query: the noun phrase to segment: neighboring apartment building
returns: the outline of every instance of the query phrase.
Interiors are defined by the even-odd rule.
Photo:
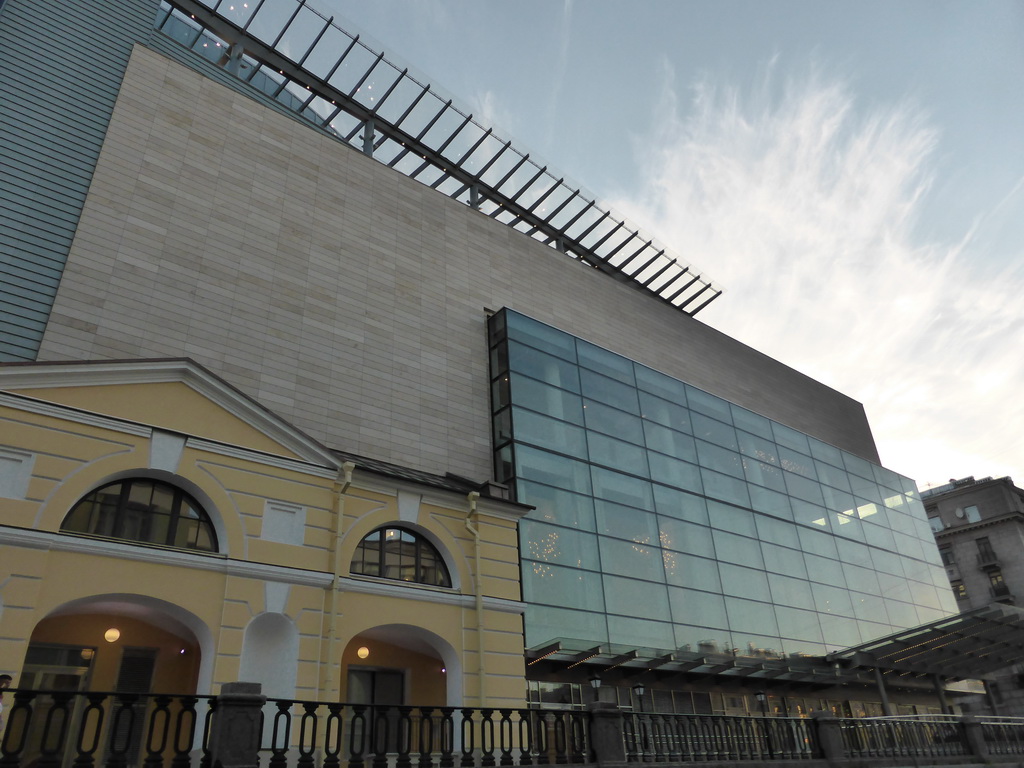
[[[579,706],[596,674],[606,683],[599,695],[628,703],[634,683],[644,683],[648,706],[686,711],[756,712],[755,692],[767,693],[773,712],[881,712],[886,690],[901,713],[937,707],[933,679],[972,671],[941,661],[901,665],[871,643],[925,623],[939,639],[955,609],[914,482],[882,467],[862,405],[697,321],[694,316],[720,289],[401,71],[302,2],[274,0],[247,3],[141,0],[5,0],[0,9],[0,137],[8,166],[0,196],[0,356],[13,362],[0,376],[14,427],[0,434],[0,493],[0,670],[25,675],[27,650],[44,629],[51,647],[104,648],[93,636],[55,637],[50,620],[81,608],[191,630],[203,654],[196,685],[207,690],[238,675],[270,682],[283,695],[344,696],[349,650],[357,635],[446,662],[448,705],[504,705],[515,699]],[[144,511],[161,512],[159,503],[129,499],[155,477],[165,497],[197,501],[211,522],[213,549],[137,533]],[[227,399],[295,444],[270,444],[259,430],[213,430],[223,417],[200,400],[181,402],[157,386],[165,366]],[[450,579],[409,582],[366,558],[389,547],[389,534],[429,563],[446,562]],[[268,648],[245,649],[254,623],[294,649],[273,655],[290,672],[266,680]],[[361,502],[338,511],[330,502],[344,457],[353,457]],[[175,588],[191,567],[205,586],[198,599]],[[172,571],[153,571],[144,553],[156,544]],[[110,526],[77,509],[114,504]],[[515,558],[505,540],[526,504]],[[397,649],[378,672],[403,668]]]
[[[1018,605],[1024,602],[1024,490],[1014,485],[1011,477],[976,479],[970,476],[922,492],[922,498],[957,605],[962,612],[973,610],[995,603]],[[1024,664],[1010,670],[993,685],[993,696],[1005,714],[1015,713],[1024,714]]]

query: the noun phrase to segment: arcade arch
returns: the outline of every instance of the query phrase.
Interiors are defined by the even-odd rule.
[[[387,624],[363,630],[348,642],[342,654],[341,700],[351,703],[380,704],[400,704],[416,706],[460,706],[462,702],[462,661],[455,649],[447,640],[421,627],[404,624]]]
[[[125,690],[181,694],[204,693],[210,690],[214,653],[212,632],[199,618],[177,605],[150,596],[122,593],[92,596],[67,602],[51,611],[37,623],[32,633],[18,685],[24,687],[87,690]]]

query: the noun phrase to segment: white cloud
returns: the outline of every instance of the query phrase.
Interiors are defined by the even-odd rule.
[[[936,166],[932,158],[940,139],[921,112],[907,105],[863,107],[846,84],[814,74],[785,80],[772,61],[759,84],[747,90],[699,81],[686,105],[678,102],[671,71],[667,73],[656,133],[638,138],[635,149],[648,183],[641,198],[613,201],[614,208],[658,231],[660,239],[726,287],[728,292],[702,312],[700,319],[865,403],[885,465],[916,478],[922,486],[966,475],[1013,474],[1024,482],[1024,273],[1020,268],[995,272],[976,249],[974,233],[965,233],[960,242],[929,242],[920,236],[928,222],[917,221]]]

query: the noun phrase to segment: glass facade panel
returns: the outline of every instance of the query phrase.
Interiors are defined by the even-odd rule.
[[[593,491],[595,498],[608,500],[639,508],[653,510],[653,493],[650,482],[631,476],[599,467],[593,465],[592,469],[593,485]]]
[[[691,589],[675,588],[669,588],[669,597],[673,621],[684,624],[699,622],[710,628],[727,629],[728,623],[723,595]]]
[[[715,557],[715,552],[711,529],[703,526],[674,519],[664,516],[658,516],[659,532],[659,540],[662,547],[666,550],[665,557],[667,563],[671,557],[674,563],[674,558],[668,550],[689,553],[709,557]]]
[[[507,345],[509,365],[511,370],[548,384],[576,393],[580,393],[579,373],[577,367],[571,363],[522,344],[511,342]]]
[[[710,522],[712,526],[718,529],[750,537],[757,538],[757,526],[754,517],[749,514],[748,510],[708,499],[707,505]]]
[[[585,400],[583,406],[586,429],[611,435],[639,445],[644,445],[644,430],[642,420],[636,416],[594,401]]]
[[[594,463],[618,469],[624,472],[645,477],[649,476],[647,453],[642,447],[629,443],[595,432],[590,434],[588,441],[590,461]]]
[[[634,508],[595,498],[595,507],[598,533],[616,538],[639,542],[649,543],[658,539],[658,532],[656,515]]]
[[[516,438],[542,448],[579,458],[587,459],[587,443],[585,431],[559,420],[551,418],[520,408],[512,408],[512,415]]]
[[[641,414],[644,419],[684,433],[692,433],[692,428],[689,411],[677,402],[668,401],[641,391],[638,395],[641,408]]]
[[[521,539],[524,545],[522,553],[523,558],[540,562],[563,565],[597,571],[601,570],[598,554],[598,537],[594,534],[570,529],[533,520],[523,520],[521,524]]]
[[[630,413],[639,415],[640,411],[637,390],[633,387],[608,377],[593,372],[586,369],[580,369],[581,390],[584,397],[606,404]]]
[[[675,488],[655,483],[653,487],[656,509],[659,514],[704,525],[709,524],[706,500],[701,496]]]
[[[698,438],[718,445],[733,451],[737,451],[738,445],[736,430],[730,426],[714,419],[709,418],[699,413],[693,412],[691,418],[694,436]]]
[[[579,609],[603,613],[604,609],[599,574],[563,567],[534,562],[524,562],[523,598],[530,603],[573,607]]]
[[[922,617],[956,612],[948,587],[937,554],[930,552],[931,534],[913,482],[841,450],[604,349],[504,309],[490,323],[496,474],[511,479],[518,500],[537,507],[520,525],[528,647],[562,638],[700,653],[727,652],[759,658],[822,653],[918,624]]]
[[[771,440],[773,439],[773,435],[770,421],[764,417],[742,408],[732,405],[731,410],[733,418],[733,422],[737,428],[746,432]]]
[[[580,365],[626,384],[632,388],[636,385],[632,363],[627,359],[587,342],[577,339],[576,344],[577,355]]]
[[[667,620],[670,616],[666,589],[652,589],[651,583],[636,579],[604,574],[603,579],[607,612],[627,616],[634,616],[646,619]]]
[[[670,482],[675,488],[682,489],[700,494],[703,488],[700,469],[697,465],[682,461],[651,451],[648,455],[648,463],[650,468],[651,476],[663,482]]]
[[[601,556],[605,572],[658,582],[664,582],[664,572],[662,562],[662,550],[657,544],[657,538],[646,542],[625,541],[608,538],[601,538]]]
[[[773,600],[776,605],[792,606],[811,610],[815,608],[812,592],[812,585],[805,579],[792,577],[774,573],[769,573],[768,578]]]
[[[514,374],[508,378],[503,394],[500,390],[496,396],[495,409],[507,402],[509,388],[514,387],[517,393],[517,402],[534,411],[546,414],[554,418],[580,425],[584,423],[582,398],[578,395],[523,376]]]
[[[661,398],[679,405],[685,409],[687,405],[686,394],[686,385],[680,381],[657,371],[643,366],[634,366],[636,382],[641,392],[651,393]]]
[[[523,445],[516,445],[515,456],[518,477],[586,494],[591,492],[589,465],[584,462],[571,459]]]
[[[687,434],[662,426],[646,419],[643,423],[643,433],[647,448],[694,464],[698,461],[695,441]]]
[[[771,594],[768,584],[767,575],[764,571],[721,562],[719,562],[723,594],[752,599],[771,603]]]
[[[561,489],[520,479],[516,484],[517,496],[520,502],[536,507],[531,519],[553,522],[565,527],[576,528],[591,531],[595,530],[593,498]]]

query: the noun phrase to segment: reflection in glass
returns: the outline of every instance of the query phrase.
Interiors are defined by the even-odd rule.
[[[511,474],[519,501],[537,506],[520,527],[529,646],[568,635],[584,641],[767,657],[783,654],[818,654],[917,623],[917,618],[950,609],[954,602],[947,588],[935,590],[945,576],[927,547],[932,538],[912,481],[602,348],[503,310],[491,321],[493,402],[497,436],[509,436],[502,406],[513,405],[511,445],[496,445],[496,474]]]

